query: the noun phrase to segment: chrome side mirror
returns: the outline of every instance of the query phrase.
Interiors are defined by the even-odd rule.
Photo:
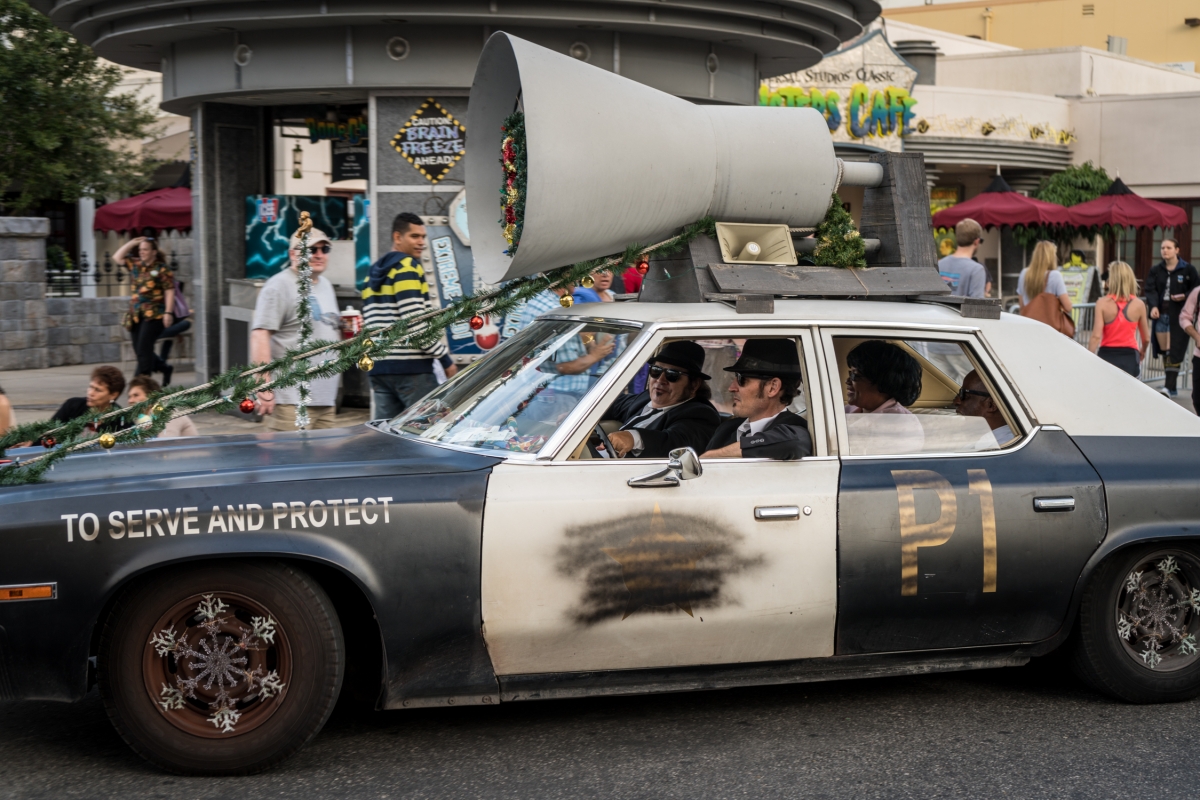
[[[703,473],[703,469],[700,463],[699,457],[692,447],[682,447],[669,452],[669,466],[676,471],[680,480],[690,480],[701,477]]]
[[[703,471],[699,458],[693,448],[685,447],[670,451],[668,465],[657,471],[629,479],[626,484],[633,488],[657,488],[678,486],[681,480],[689,480],[700,477]]]

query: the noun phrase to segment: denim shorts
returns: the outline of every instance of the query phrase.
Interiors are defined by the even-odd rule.
[[[1169,315],[1161,312],[1158,319],[1153,321],[1153,333],[1170,333]]]

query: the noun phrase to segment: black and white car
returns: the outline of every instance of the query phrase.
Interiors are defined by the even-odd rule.
[[[168,770],[232,775],[270,767],[293,753],[319,731],[341,692],[355,691],[381,710],[724,687],[1019,665],[1065,645],[1089,685],[1133,703],[1172,701],[1200,694],[1200,447],[1200,420],[1044,325],[1007,314],[976,320],[938,303],[777,300],[772,313],[743,314],[722,303],[581,305],[546,316],[442,386],[399,418],[350,429],[155,442],[68,458],[43,483],[0,490],[0,696],[77,701],[96,683],[119,731],[137,751]],[[744,339],[788,338],[796,345],[805,378],[794,407],[809,424],[813,456],[794,461],[736,458],[607,459],[589,444],[607,409],[661,345],[676,340],[700,341],[719,377]],[[844,409],[847,353],[869,339],[890,341],[920,361],[923,386],[896,436],[897,415],[848,415]],[[963,378],[974,369],[1013,433],[1002,444],[983,420],[954,413]],[[559,375],[555,355],[600,337],[614,343],[613,354],[587,375]],[[722,409],[725,382],[713,380],[714,403]]]

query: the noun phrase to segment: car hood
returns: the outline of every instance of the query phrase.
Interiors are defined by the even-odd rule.
[[[45,475],[42,484],[0,488],[0,503],[26,501],[42,494],[57,497],[79,493],[93,494],[110,490],[127,490],[131,481],[145,489],[167,489],[239,483],[255,483],[385,475],[408,475],[475,471],[499,463],[500,458],[459,451],[388,433],[369,425],[318,431],[192,437],[152,441],[141,445],[119,446],[109,451],[94,450],[66,458]]]

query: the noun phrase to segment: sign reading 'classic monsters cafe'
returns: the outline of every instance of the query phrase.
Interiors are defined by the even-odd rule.
[[[917,72],[890,45],[881,32],[876,31],[846,49],[831,54],[813,67],[766,80],[760,85],[759,106],[812,107],[823,114],[835,141],[864,144],[892,151],[901,150],[901,135],[910,132],[916,101],[910,94]]]

